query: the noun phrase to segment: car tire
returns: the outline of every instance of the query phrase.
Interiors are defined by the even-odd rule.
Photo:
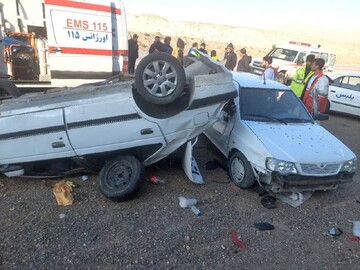
[[[181,94],[185,85],[186,78],[184,69],[178,60],[169,54],[161,52],[157,52],[150,54],[142,59],[136,69],[135,74],[135,85],[138,92],[145,100],[153,104],[167,104],[175,101]]]
[[[124,201],[130,199],[139,189],[143,180],[143,166],[137,158],[133,156],[120,156],[106,163],[105,165],[101,170],[99,176],[99,189],[103,195],[113,200],[120,201]]]
[[[255,183],[255,178],[251,165],[244,155],[237,151],[232,153],[228,162],[228,170],[229,176],[232,182],[239,187],[243,189],[246,189],[252,187]]]

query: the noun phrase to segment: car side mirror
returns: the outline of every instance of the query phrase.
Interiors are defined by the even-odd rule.
[[[329,119],[329,115],[327,114],[322,113],[318,113],[314,115],[313,118],[314,120],[321,121],[327,120]]]

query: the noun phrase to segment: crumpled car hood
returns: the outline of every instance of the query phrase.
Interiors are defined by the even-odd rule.
[[[318,124],[276,124],[263,122],[245,121],[244,122],[263,144],[272,156],[278,159],[286,161],[312,163],[325,162],[340,162],[352,159],[356,157],[354,153],[338,139]]]

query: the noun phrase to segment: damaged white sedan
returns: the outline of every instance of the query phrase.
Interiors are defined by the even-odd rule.
[[[352,181],[357,165],[357,160],[355,154],[339,140],[316,122],[307,111],[303,104],[288,87],[277,82],[263,79],[249,73],[232,73],[240,95],[225,105],[218,121],[209,129],[205,131],[206,135],[228,159],[228,169],[231,180],[238,186],[242,188],[249,188],[257,181],[269,191],[274,193],[285,192],[297,192],[336,189],[340,184]],[[315,115],[315,119],[327,118],[327,115]]]
[[[114,200],[125,200],[135,194],[143,180],[143,166],[149,165],[165,157],[200,134],[216,121],[224,104],[230,99],[236,97],[237,92],[232,80],[232,74],[220,64],[199,53],[198,57],[186,59],[189,65],[184,69],[175,58],[163,53],[154,53],[144,58],[137,67],[135,79],[114,79],[95,84],[84,85],[73,88],[54,89],[43,93],[33,93],[2,101],[0,105],[0,172],[9,177],[25,175],[43,175],[58,174],[65,169],[70,172],[76,170],[77,166],[91,170],[100,170],[99,179],[99,188],[104,195]]]

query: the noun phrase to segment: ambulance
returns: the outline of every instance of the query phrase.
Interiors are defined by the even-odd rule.
[[[336,54],[328,52],[329,51],[323,49],[320,45],[314,45],[309,43],[293,41],[291,41],[287,44],[273,47],[271,51],[265,56],[271,56],[273,60],[272,66],[277,69],[278,73],[285,74],[286,84],[290,84],[292,79],[296,72],[298,68],[305,64],[305,60],[307,55],[312,54],[317,58],[321,58],[325,60],[324,72],[328,74],[333,72],[336,59]],[[262,58],[260,59],[254,59],[250,64],[251,72],[262,76],[264,69],[262,66]]]
[[[0,60],[1,78],[7,77],[15,83],[19,88],[42,87],[51,88],[55,87],[72,86],[103,80],[120,73],[126,73],[128,66],[127,24],[124,6],[121,0],[12,0],[0,0],[0,15],[1,19],[0,36],[0,52],[3,56],[3,60]]]

